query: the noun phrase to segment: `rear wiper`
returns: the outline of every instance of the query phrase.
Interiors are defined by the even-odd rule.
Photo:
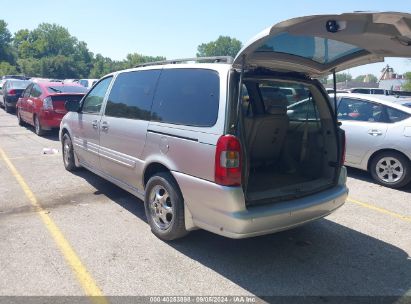
[[[57,93],[62,93],[62,91],[58,89],[51,87],[48,88],[50,89]]]

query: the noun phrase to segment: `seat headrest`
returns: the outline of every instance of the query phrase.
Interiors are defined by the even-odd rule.
[[[267,109],[267,112],[272,115],[283,115],[287,113],[287,107],[282,105],[272,105],[271,107]]]
[[[279,92],[275,94],[274,94],[268,98],[267,98],[265,102],[266,108],[266,112],[270,114],[286,114],[287,110],[288,102],[287,98],[283,93]]]

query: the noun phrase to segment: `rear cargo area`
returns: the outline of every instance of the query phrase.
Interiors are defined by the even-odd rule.
[[[245,78],[242,95],[242,119],[244,130],[243,142],[245,154],[244,160],[244,185],[247,203],[249,205],[297,198],[323,190],[330,187],[334,184],[338,165],[338,145],[336,131],[328,101],[314,84],[296,81],[284,81],[276,79]]]

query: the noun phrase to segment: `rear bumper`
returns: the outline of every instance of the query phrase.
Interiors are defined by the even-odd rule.
[[[59,128],[60,126],[61,121],[65,114],[59,113],[57,113],[53,111],[42,111],[39,116],[40,120],[40,122],[43,128],[48,129],[55,128]]]
[[[7,95],[4,99],[4,103],[8,105],[7,106],[11,107],[15,107],[18,100],[18,97],[8,96]]]
[[[348,194],[348,190],[345,184],[346,171],[344,167],[340,180],[340,184],[332,188],[310,196],[288,201],[246,208],[242,187],[223,187],[211,182],[174,172],[173,173],[182,191],[186,206],[186,217],[191,217],[185,222],[193,224],[191,228],[197,227],[231,238],[244,238],[267,234],[289,229],[326,216],[333,212],[344,204]]]

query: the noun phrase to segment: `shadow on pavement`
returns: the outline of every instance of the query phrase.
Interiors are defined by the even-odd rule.
[[[394,303],[406,293],[411,291],[411,259],[406,252],[392,245],[360,232],[326,219],[323,219],[295,229],[270,235],[240,240],[229,239],[201,230],[193,231],[186,238],[168,243],[171,247],[224,277],[251,293],[269,301],[269,296],[321,296],[321,303],[333,302],[332,296],[392,296],[386,300],[390,303]],[[145,220],[144,208],[141,201],[109,182],[85,170],[75,172],[97,189],[96,195],[105,195],[140,219]],[[363,303],[387,303],[376,298],[361,298]],[[407,298],[404,303],[411,299]]]
[[[367,182],[383,187],[374,181],[369,173],[365,171],[359,169],[348,167],[347,166],[347,171],[348,177],[359,180]],[[400,189],[393,189],[395,190],[404,192],[411,193],[411,183]],[[391,188],[386,188],[389,189]]]

